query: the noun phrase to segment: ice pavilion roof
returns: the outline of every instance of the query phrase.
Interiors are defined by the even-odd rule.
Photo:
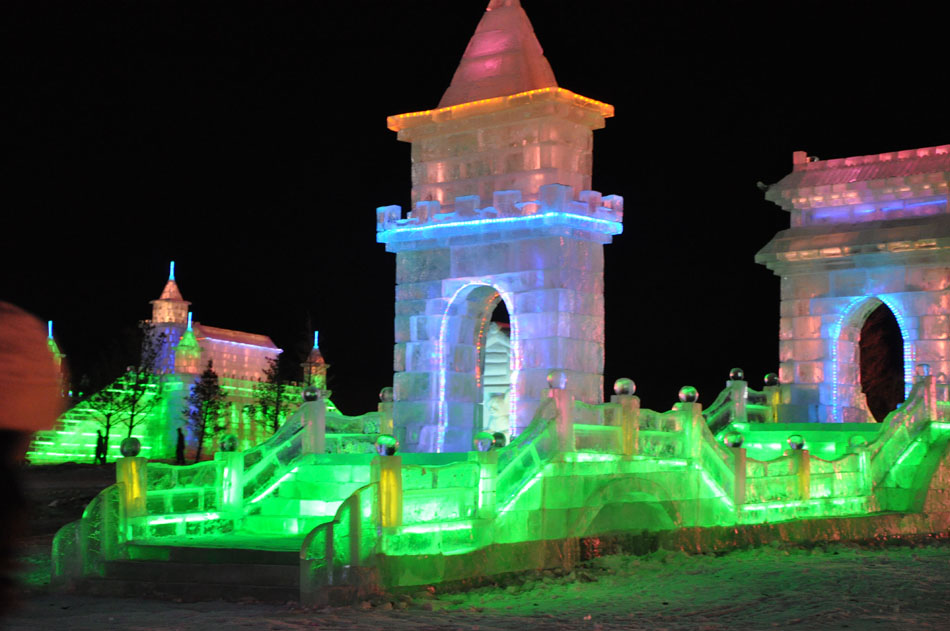
[[[439,104],[440,108],[496,97],[520,93],[532,90],[557,86],[553,72],[534,33],[533,27],[518,0],[491,0],[466,49],[449,87],[444,94]]]
[[[929,180],[935,175],[944,182],[950,176],[950,145],[939,146],[828,160],[809,159],[804,152],[795,152],[793,172],[769,188],[765,198],[786,208],[790,199],[828,192],[869,189],[875,186],[872,182],[880,181],[887,185],[901,183],[902,179],[910,183],[914,178]]]
[[[267,335],[250,333],[216,327],[195,323],[193,327],[195,335],[198,339],[207,339],[253,346],[280,351],[280,350]]]

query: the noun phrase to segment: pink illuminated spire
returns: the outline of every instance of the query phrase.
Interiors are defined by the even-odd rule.
[[[483,99],[514,94],[535,89],[558,86],[553,72],[534,33],[532,25],[520,4],[520,0],[491,0],[466,49],[450,85],[439,103],[440,108]]]

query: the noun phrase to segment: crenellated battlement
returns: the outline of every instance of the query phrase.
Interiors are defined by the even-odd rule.
[[[613,235],[622,232],[623,208],[623,197],[616,195],[603,196],[599,191],[582,191],[574,200],[571,186],[552,184],[539,187],[538,196],[523,200],[522,192],[517,190],[494,191],[491,205],[481,207],[481,197],[474,195],[456,197],[453,204],[443,205],[436,201],[419,201],[404,219],[401,206],[393,205],[376,208],[378,242],[387,243],[398,235],[408,237],[411,233],[427,227],[425,238],[431,238],[436,227],[454,228],[477,227],[479,232],[493,225],[500,227],[522,218],[575,218],[586,223],[591,230]]]

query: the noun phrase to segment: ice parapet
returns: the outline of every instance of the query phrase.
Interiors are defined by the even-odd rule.
[[[377,208],[377,241],[388,244],[493,231],[509,230],[527,226],[565,224],[574,228],[610,236],[622,233],[623,197],[616,195],[602,196],[598,191],[583,191],[574,200],[569,186],[553,184],[540,187],[537,198],[524,200],[520,191],[497,191],[493,193],[492,205],[481,207],[479,196],[456,197],[453,204],[443,206],[437,201],[419,201],[405,219],[401,218],[401,206],[385,206]]]

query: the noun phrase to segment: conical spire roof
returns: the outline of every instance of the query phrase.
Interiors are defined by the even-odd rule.
[[[553,72],[534,33],[532,25],[520,4],[520,0],[491,0],[476,30],[467,47],[450,85],[439,103],[439,108],[495,97],[509,95],[536,89],[558,86]]]
[[[169,278],[160,296],[159,300],[165,300],[185,302],[175,280],[174,270],[175,266],[175,262],[171,260],[169,270]]]
[[[159,299],[162,300],[184,301],[179,289],[175,280],[169,279],[165,286]]]

